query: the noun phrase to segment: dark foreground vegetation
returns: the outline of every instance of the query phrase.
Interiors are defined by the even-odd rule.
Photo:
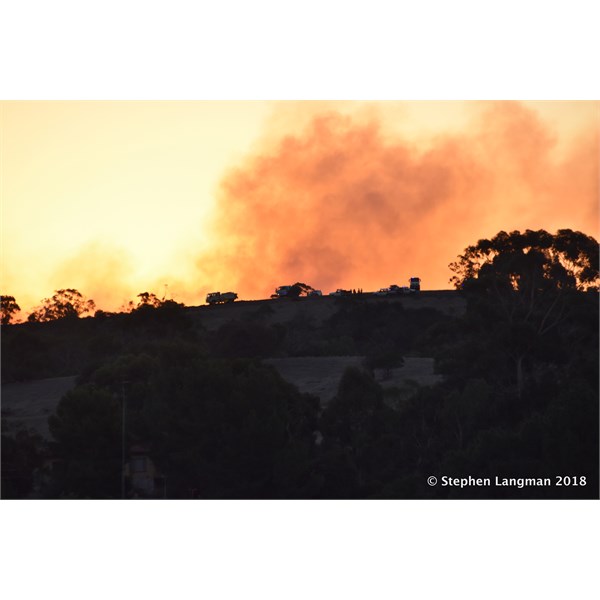
[[[78,312],[2,328],[2,374],[4,382],[79,374],[76,388],[66,394],[48,423],[53,438],[48,443],[32,432],[11,430],[2,422],[2,498],[112,498],[131,497],[212,498],[598,498],[598,246],[594,239],[565,229],[552,236],[544,231],[503,234],[469,247],[452,267],[456,287],[468,302],[465,315],[451,316],[398,301],[365,302],[359,297],[339,298],[335,313],[320,324],[305,318],[273,324],[267,304],[243,321],[232,321],[212,332],[204,328],[202,319],[175,302],[143,302],[130,313],[79,318]],[[341,379],[336,397],[325,405],[283,380],[274,368],[261,362],[266,357],[364,355],[364,368],[349,368]],[[372,370],[397,368],[408,355],[433,357],[444,382],[428,387],[415,386],[410,396],[379,386]],[[460,487],[442,485],[442,477],[491,479],[492,485]],[[516,485],[522,478],[550,480],[552,485]],[[516,480],[512,486],[494,485],[496,477]],[[430,475],[438,478],[437,485],[427,485]],[[570,477],[558,486],[557,476]]]

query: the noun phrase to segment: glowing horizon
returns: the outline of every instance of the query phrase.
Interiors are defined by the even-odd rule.
[[[169,297],[193,305],[202,303],[207,291],[237,291],[241,299],[267,297],[276,286],[302,280],[326,292],[338,287],[376,289],[419,275],[426,289],[450,289],[448,264],[469,244],[503,230],[572,228],[598,238],[598,184],[600,103],[594,102],[70,102],[0,102],[2,231],[2,293],[15,296],[22,309],[21,318],[58,288],[75,288],[104,310],[115,310],[144,290],[162,295],[167,284]]]

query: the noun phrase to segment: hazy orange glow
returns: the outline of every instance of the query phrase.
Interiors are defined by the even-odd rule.
[[[25,313],[55,289],[74,286],[104,309],[115,309],[144,290],[164,294],[189,304],[200,304],[206,291],[237,291],[241,298],[267,297],[276,286],[302,281],[328,292],[337,287],[375,289],[394,283],[403,285],[412,274],[422,277],[424,289],[448,288],[448,265],[465,246],[501,230],[574,228],[598,238],[599,104],[591,102],[381,102],[223,102],[1,102],[2,293],[14,295]]]
[[[338,287],[374,289],[394,283],[405,284],[410,276],[419,275],[426,289],[450,288],[448,265],[465,246],[504,229],[546,228],[551,231],[568,227],[598,236],[598,124],[581,134],[561,156],[556,156],[554,135],[532,110],[516,103],[491,103],[461,132],[446,133],[422,143],[386,135],[386,123],[376,115],[351,116],[329,111],[313,117],[299,134],[273,139],[224,178],[218,199],[214,247],[197,262],[204,281],[213,281],[213,287],[236,287],[244,296],[264,297],[277,285],[302,281],[327,291]]]

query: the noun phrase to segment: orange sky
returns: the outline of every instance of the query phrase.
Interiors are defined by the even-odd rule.
[[[276,286],[302,280],[327,292],[340,286],[374,289],[420,275],[425,289],[449,288],[447,266],[465,246],[502,229],[574,228],[598,238],[599,102],[135,102],[0,102],[0,189],[2,204],[2,293],[14,295],[25,313],[60,287],[75,287],[106,310],[115,309],[141,291],[164,292],[187,304],[200,304],[206,291],[235,289],[242,298],[267,297]]]

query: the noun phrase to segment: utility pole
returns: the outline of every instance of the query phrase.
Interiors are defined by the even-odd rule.
[[[122,414],[122,446],[121,469],[121,498],[125,500],[125,468],[126,446],[126,407],[125,384],[129,382],[121,381],[121,392]]]

